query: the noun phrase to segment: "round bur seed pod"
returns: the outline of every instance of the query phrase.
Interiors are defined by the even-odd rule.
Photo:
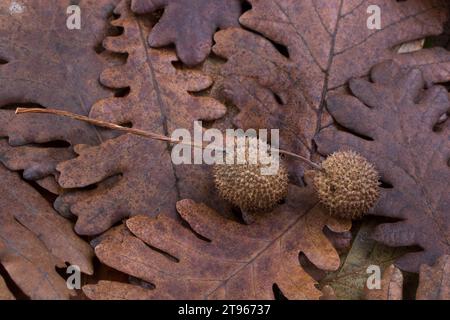
[[[316,172],[314,178],[314,186],[316,190],[320,201],[329,211],[332,216],[348,219],[356,219],[360,218],[370,210],[376,203],[379,197],[379,175],[373,165],[360,155],[352,151],[335,152],[322,162],[322,170]]]
[[[271,164],[262,164],[258,156],[258,139],[253,137],[239,137],[235,139],[235,151],[234,164],[217,164],[213,167],[215,184],[220,195],[234,205],[247,212],[262,212],[269,211],[275,207],[278,203],[286,197],[288,189],[288,176],[287,171],[279,158],[280,164],[278,170],[272,174],[264,175],[261,170],[264,168],[269,168]],[[245,155],[245,160],[242,164],[236,163],[238,154]],[[264,146],[268,148],[267,144],[263,143]],[[267,152],[267,157],[271,157]],[[276,159],[272,157],[272,162]]]

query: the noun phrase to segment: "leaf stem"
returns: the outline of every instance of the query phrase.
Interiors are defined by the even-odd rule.
[[[17,108],[15,113],[18,114],[35,113],[57,115],[88,123],[96,126],[118,131],[120,131],[136,135],[152,139],[177,144],[181,144],[206,149],[207,147],[193,143],[188,142],[184,142],[181,140],[171,138],[166,136],[151,132],[138,129],[125,127],[112,123],[69,112],[62,110],[38,108]],[[318,164],[302,156],[285,150],[272,148],[282,154],[284,154],[300,160],[318,170],[322,170],[322,167]],[[227,150],[221,149],[224,153]],[[215,147],[214,149],[220,149]]]

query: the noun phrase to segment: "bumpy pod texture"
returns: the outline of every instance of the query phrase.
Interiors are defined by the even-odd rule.
[[[266,175],[262,175],[261,168],[267,168],[271,165],[265,163],[262,164],[258,155],[257,143],[260,142],[257,138],[249,137],[240,137],[235,139],[235,160],[237,160],[237,155],[240,153],[245,156],[245,162],[242,164],[237,163],[233,164],[218,164],[214,165],[214,178],[216,187],[220,195],[227,200],[244,211],[251,212],[260,212],[269,211],[277,205],[277,204],[286,197],[288,188],[288,176],[287,171],[280,160],[279,168],[274,174]],[[270,157],[268,153],[265,154]]]
[[[379,175],[374,166],[363,157],[356,153],[351,151],[344,151],[331,154],[322,164],[323,170],[315,173],[314,180],[314,185],[321,203],[328,208],[331,215],[343,218],[356,219],[360,218],[374,206],[379,197]]]

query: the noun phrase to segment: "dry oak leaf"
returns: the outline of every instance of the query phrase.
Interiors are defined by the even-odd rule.
[[[318,299],[322,293],[316,288],[314,279],[301,268],[298,254],[303,253],[318,267],[325,270],[336,270],[340,265],[339,255],[323,233],[323,229],[327,226],[336,232],[345,232],[351,227],[349,222],[335,220],[322,211],[310,189],[291,186],[287,202],[271,213],[259,218],[252,225],[245,225],[224,217],[206,205],[189,200],[182,200],[177,203],[177,211],[194,232],[174,220],[161,215],[157,217],[137,216],[126,221],[127,229],[122,226],[111,230],[102,237],[95,249],[96,254],[102,263],[154,285],[154,289],[138,293],[152,299],[273,299],[278,287],[284,296],[290,299]],[[126,298],[129,285],[107,282],[101,282],[96,285],[84,286],[83,291],[92,299],[107,299]],[[107,288],[114,288],[118,291],[111,291]]]
[[[422,265],[421,264],[419,276],[419,285],[416,294],[416,300],[450,300],[450,255],[444,255],[438,259],[434,266]],[[368,300],[402,300],[403,280],[402,272],[393,265],[389,266],[383,274],[381,282],[381,288],[370,290],[366,288],[366,293],[365,298]]]
[[[380,283],[380,289],[369,289],[365,286],[365,300],[403,300],[403,275],[401,271],[393,265],[389,265],[383,273]]]
[[[175,203],[181,197],[191,197],[213,201],[213,183],[203,166],[176,166],[172,164],[170,147],[166,143],[129,135],[124,135],[117,138],[109,140],[96,147],[76,146],[75,151],[80,155],[73,160],[60,163],[57,168],[60,173],[58,182],[64,188],[79,188],[102,183],[105,179],[116,177],[115,181],[109,183],[108,187],[102,187],[91,190],[75,190],[67,192],[58,198],[54,206],[65,215],[70,211],[78,217],[75,229],[79,234],[92,235],[101,233],[125,217],[140,214],[156,215],[160,213],[176,216]],[[123,27],[124,32],[121,36],[107,38],[103,43],[106,48],[114,52],[128,53],[126,64],[106,69],[101,75],[101,83],[112,88],[130,88],[129,94],[123,97],[118,97],[101,100],[93,106],[89,116],[115,123],[129,123],[136,128],[168,135],[177,128],[192,129],[194,120],[213,120],[225,115],[226,108],[214,99],[206,97],[197,97],[191,93],[205,89],[211,85],[211,79],[196,70],[178,70],[172,63],[177,61],[175,53],[169,50],[159,50],[150,48],[142,35],[148,34],[151,29],[147,19],[139,19],[129,10],[130,1],[123,1],[115,8],[115,13],[121,17],[113,21],[113,25]]]
[[[421,0],[399,1],[374,0],[362,1],[322,0],[318,1],[262,0],[249,0],[253,8],[240,16],[240,21],[248,30],[234,28],[216,33],[213,51],[228,60],[223,69],[225,94],[241,111],[233,121],[239,128],[269,128],[280,129],[280,144],[282,148],[307,156],[315,150],[311,139],[327,120],[324,113],[325,100],[329,91],[341,87],[352,77],[367,75],[373,65],[388,59],[394,59],[406,65],[418,65],[425,73],[429,82],[444,82],[450,80],[450,53],[441,47],[398,55],[396,48],[403,43],[442,33],[445,20],[447,1],[425,1]],[[379,5],[382,13],[382,25],[380,30],[367,29],[368,5]],[[295,183],[301,183],[302,168],[291,162],[290,171]]]
[[[11,293],[6,284],[3,278],[3,277],[0,276],[0,300],[13,300],[15,299],[13,294]]]
[[[92,284],[83,286],[83,292],[89,299],[94,300],[150,300],[154,298],[154,293],[150,290],[140,286],[132,284],[127,283],[117,282],[106,280],[101,280],[96,284]]]
[[[380,224],[375,221],[371,220],[369,221],[364,221],[353,241],[349,252],[342,260],[341,267],[337,273],[329,275],[321,281],[321,285],[327,285],[331,286],[338,299],[343,300],[359,300],[364,297],[364,290],[366,286],[368,275],[367,271],[369,266],[376,265],[383,269],[389,267],[398,258],[409,251],[404,248],[391,248],[378,243],[372,239],[373,230]]]
[[[419,286],[417,290],[416,297],[417,300],[450,300],[450,255],[444,255],[438,259],[434,266],[422,265],[420,268],[420,277]]]
[[[420,246],[424,251],[408,253],[395,262],[401,270],[418,272],[421,264],[433,264],[441,255],[450,253],[450,194],[447,189],[450,178],[449,160],[450,156],[450,134],[448,130],[437,131],[432,129],[443,115],[450,110],[449,94],[444,87],[436,86],[424,90],[425,81],[419,69],[403,70],[394,62],[386,62],[375,67],[371,74],[372,82],[362,79],[351,80],[349,86],[354,96],[347,94],[335,94],[328,99],[328,110],[337,123],[360,136],[331,127],[322,130],[315,139],[320,154],[329,154],[339,149],[351,149],[357,151],[371,161],[381,173],[382,180],[394,187],[386,189],[372,214],[399,219],[399,222],[382,224],[374,232],[375,239],[389,246]]]
[[[155,47],[162,47],[171,44],[175,44],[178,56],[183,63],[191,66],[196,65],[204,61],[209,54],[211,49],[213,35],[219,28],[222,29],[239,26],[239,17],[242,11],[240,0],[155,0],[133,0],[131,6],[133,12],[140,14],[153,12],[159,9],[165,8],[161,19],[151,32],[148,39],[150,46]]]
[[[10,144],[2,143],[0,150],[0,158],[4,165],[13,170],[25,170],[25,178],[34,180],[57,174],[55,168],[57,161],[73,158],[74,154],[66,148],[55,148],[45,143],[57,141],[64,141],[74,144],[97,144],[102,140],[101,135],[96,128],[76,121],[44,115],[24,115],[19,117],[14,115],[15,106],[32,106],[36,104],[46,107],[52,107],[87,115],[93,103],[114,94],[98,82],[99,73],[112,61],[106,54],[98,54],[96,50],[106,35],[109,27],[107,19],[117,0],[82,0],[78,2],[82,12],[82,28],[78,30],[69,30],[66,24],[68,16],[66,11],[73,1],[67,0],[23,0],[15,3],[22,9],[11,9],[11,1],[1,1],[0,9],[0,138],[8,138]],[[25,148],[16,149],[15,146],[21,146],[31,144]],[[46,147],[45,151],[38,147]]]
[[[38,147],[34,145],[28,145],[12,147],[9,145],[6,139],[0,139],[0,161],[9,169],[15,171],[19,171],[23,170],[23,177],[28,180],[34,180],[38,179],[37,182],[40,182],[47,177],[49,173],[56,174],[56,167],[58,163],[75,157],[74,152],[68,148]]]
[[[65,268],[67,263],[79,266],[82,272],[93,275],[93,267],[92,263],[93,253],[92,248],[75,234],[71,223],[56,213],[45,199],[35,190],[25,182],[21,180],[17,173],[11,172],[0,164],[0,192],[2,196],[0,200],[0,263],[19,288],[32,299],[65,299],[71,297],[71,292],[67,288],[65,280],[56,272],[55,267]]]

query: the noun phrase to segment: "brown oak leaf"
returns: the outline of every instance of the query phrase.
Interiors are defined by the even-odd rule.
[[[380,283],[380,289],[369,289],[365,286],[365,300],[403,300],[403,275],[401,271],[393,265],[389,265],[383,273]]]
[[[417,289],[416,296],[417,300],[450,300],[450,255],[444,255],[438,259],[435,265],[431,267],[425,264],[420,267],[419,280],[419,285]],[[402,300],[403,280],[402,272],[393,265],[389,266],[383,274],[381,282],[381,289],[368,290],[366,287],[366,293],[365,298],[368,300]]]
[[[74,150],[80,155],[76,159],[58,164],[57,168],[60,172],[59,183],[63,188],[80,188],[100,183],[106,179],[113,177],[118,178],[107,187],[84,191],[75,190],[62,195],[55,204],[59,211],[65,213],[69,211],[79,217],[75,228],[79,234],[92,235],[101,233],[123,218],[133,215],[141,214],[156,215],[160,213],[176,216],[175,204],[178,199],[186,197],[215,202],[213,183],[204,166],[173,165],[170,157],[171,147],[165,143],[128,135],[123,135],[95,147],[77,146]],[[177,128],[192,129],[194,120],[213,120],[225,115],[226,108],[214,99],[206,97],[197,97],[191,93],[205,89],[211,85],[211,79],[197,70],[179,70],[172,64],[177,61],[175,53],[170,50],[158,50],[149,48],[142,36],[148,34],[151,29],[147,19],[140,19],[133,15],[129,7],[130,1],[126,0],[121,2],[114,11],[120,16],[113,24],[124,28],[124,34],[116,37],[110,37],[105,40],[104,44],[107,49],[116,52],[129,53],[126,64],[106,69],[101,76],[101,83],[112,88],[130,87],[130,93],[124,97],[101,100],[93,106],[89,116],[116,123],[130,123],[132,127],[168,135]]]
[[[96,255],[103,263],[154,285],[154,289],[136,293],[150,299],[273,299],[277,287],[288,299],[318,299],[322,293],[316,288],[314,279],[301,268],[298,254],[303,253],[316,266],[325,270],[336,270],[340,265],[339,255],[323,233],[323,229],[327,226],[335,232],[345,232],[351,227],[349,222],[335,220],[322,211],[310,189],[291,186],[286,203],[263,217],[259,216],[252,225],[245,225],[224,217],[206,205],[189,200],[182,200],[177,203],[177,209],[182,218],[189,226],[188,228],[174,220],[161,215],[157,217],[137,216],[126,221],[126,227],[120,226],[103,235],[95,248]],[[127,298],[128,284],[116,284],[109,282],[100,282],[99,284],[86,286],[82,289],[92,299],[108,299]],[[113,291],[107,288],[118,289]]]
[[[409,251],[404,248],[391,248],[378,243],[372,239],[373,231],[379,223],[373,219],[363,221],[352,243],[351,248],[347,255],[342,260],[341,267],[338,272],[327,275],[324,279],[320,281],[322,285],[328,285],[332,287],[334,292],[338,299],[343,300],[359,300],[363,297],[369,275],[368,268],[374,265],[378,266],[383,270],[391,265],[397,259]]]
[[[374,236],[376,240],[390,246],[420,246],[424,251],[409,253],[398,259],[396,265],[403,270],[418,272],[421,264],[433,264],[439,256],[450,253],[450,195],[447,191],[450,178],[450,170],[448,163],[450,156],[450,133],[446,130],[432,130],[443,114],[450,111],[449,94],[443,86],[433,86],[424,90],[425,82],[421,71],[417,69],[403,70],[394,62],[386,62],[375,67],[371,74],[372,82],[362,79],[351,80],[349,86],[352,94],[338,94],[330,96],[327,107],[336,122],[353,133],[330,127],[323,130],[317,136],[318,151],[322,154],[328,154],[341,149],[351,149],[360,153],[376,165],[382,176],[382,180],[393,187],[386,189],[372,214],[399,219],[399,222],[382,224],[375,231]]]
[[[154,296],[153,292],[143,287],[127,283],[117,282],[106,280],[102,280],[95,284],[87,285],[83,286],[83,291],[87,297],[93,300],[97,299],[98,300],[151,300]]]
[[[93,253],[91,247],[81,239],[77,237],[73,231],[71,223],[57,214],[46,200],[35,190],[21,179],[17,174],[10,171],[0,165],[0,192],[2,196],[0,200],[0,263],[19,288],[32,299],[66,299],[72,295],[66,284],[65,280],[56,272],[55,267],[65,268],[66,262],[78,266],[82,272],[93,275],[93,267],[92,263]]]
[[[24,0],[17,4],[21,10],[12,8],[10,1],[1,1],[0,6],[0,62],[0,102],[0,138],[8,138],[9,144],[2,144],[0,151],[1,162],[11,170],[25,170],[25,178],[35,180],[51,175],[56,175],[55,165],[59,160],[73,158],[74,154],[65,147],[42,150],[49,147],[46,143],[57,141],[63,141],[73,144],[98,144],[102,139],[102,135],[96,128],[75,121],[43,115],[34,115],[14,116],[14,110],[17,105],[28,106],[37,104],[46,107],[52,107],[87,115],[93,103],[99,100],[114,95],[112,91],[102,86],[98,81],[99,73],[112,62],[106,53],[99,54],[95,51],[108,32],[109,25],[107,19],[117,0],[109,0],[93,1],[83,0],[78,3],[82,12],[82,28],[78,30],[70,30],[65,23],[68,18],[67,8],[73,3],[69,0],[38,1],[32,0]],[[17,151],[14,146],[28,145]]]
[[[420,268],[420,280],[416,295],[416,300],[450,300],[450,255],[444,255],[438,259],[434,266],[422,265]]]
[[[450,53],[442,48],[427,49],[399,55],[397,48],[403,43],[441,33],[446,19],[446,1],[387,1],[383,0],[357,1],[325,0],[316,1],[258,0],[249,0],[253,8],[240,16],[240,22],[250,31],[235,28],[218,32],[215,36],[216,44],[212,51],[228,60],[222,71],[225,77],[224,92],[241,111],[233,121],[239,128],[269,128],[280,129],[280,145],[284,149],[307,156],[314,152],[313,137],[318,130],[330,122],[323,110],[328,92],[340,88],[352,77],[366,75],[372,66],[387,59],[394,59],[406,65],[416,65],[423,70],[429,82],[442,82],[450,80]],[[381,30],[369,29],[366,24],[370,16],[367,12],[369,5],[379,5],[382,13]],[[290,169],[294,182],[301,184],[302,168],[292,163]]]
[[[133,0],[131,6],[132,10],[136,13],[140,14],[153,12],[159,9],[165,8],[162,18],[155,26],[151,32],[148,39],[150,46],[155,47],[162,47],[173,43],[176,47],[178,56],[186,65],[195,65],[200,63],[206,59],[210,52],[212,44],[212,37],[218,28],[222,29],[239,26],[239,17],[242,11],[240,0],[155,0]]]
[[[54,148],[38,147],[30,145],[11,147],[5,139],[0,139],[0,161],[11,170],[16,171],[23,170],[23,177],[28,180],[44,179],[48,173],[56,174],[56,166],[58,163],[76,156],[70,148]]]
[[[7,286],[3,278],[3,277],[0,276],[0,300],[14,300],[14,296],[10,291]]]

